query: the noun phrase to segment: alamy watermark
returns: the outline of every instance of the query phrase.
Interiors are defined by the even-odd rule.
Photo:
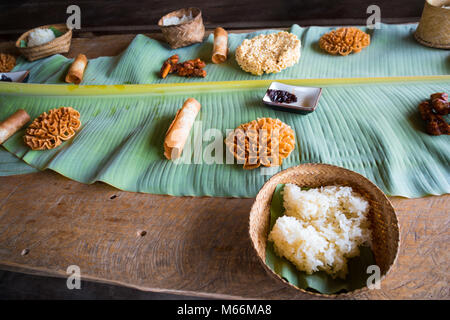
[[[368,289],[372,290],[377,289],[381,289],[381,273],[380,269],[378,265],[371,265],[367,267],[366,272],[368,274],[372,274],[367,278],[366,283]]]
[[[69,275],[66,282],[67,288],[70,290],[77,289],[81,289],[81,271],[79,266],[75,265],[71,265],[67,268],[66,273]]]
[[[366,268],[366,273],[371,275],[366,279],[366,285],[369,290],[377,290],[381,289],[381,273],[380,269],[378,265],[371,265]],[[77,289],[81,289],[81,270],[79,266],[75,265],[70,265],[67,269],[66,273],[69,275],[66,282],[67,288],[70,290]]]
[[[179,150],[173,148],[171,156],[174,164],[178,165],[183,164],[204,164],[208,165],[219,164],[227,164],[231,165],[236,164],[250,167],[261,164],[259,175],[272,175],[280,170],[280,166],[283,152],[280,152],[280,144],[284,143],[279,139],[282,134],[277,128],[269,131],[261,129],[257,130],[225,129],[225,136],[222,130],[215,128],[210,128],[203,130],[204,125],[202,121],[195,121],[191,130],[189,137],[186,141],[181,156],[178,157]]]
[[[380,29],[381,27],[381,10],[379,6],[377,5],[371,5],[367,7],[366,13],[371,15],[367,18],[366,25],[369,30],[370,29]]]
[[[66,12],[66,13],[71,15],[66,19],[66,25],[68,29],[77,29],[77,30],[81,29],[81,10],[79,6],[77,5],[71,5],[67,7]]]

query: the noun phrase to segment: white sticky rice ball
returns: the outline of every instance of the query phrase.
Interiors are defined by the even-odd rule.
[[[55,39],[55,35],[53,31],[50,29],[42,28],[38,28],[30,33],[28,37],[28,41],[27,46],[30,47],[38,46],[49,42]]]
[[[370,223],[368,218],[369,204],[362,196],[353,191],[351,187],[337,186],[329,186],[306,190],[292,184],[286,184],[283,193],[283,203],[286,211],[284,216],[278,218],[269,235],[269,241],[273,242],[276,253],[292,262],[298,269],[309,274],[318,271],[323,271],[334,277],[345,278],[348,271],[347,265],[348,259],[359,255],[359,245],[371,245],[371,238]]]

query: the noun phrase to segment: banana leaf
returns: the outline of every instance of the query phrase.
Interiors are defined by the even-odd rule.
[[[260,101],[271,80],[158,85],[102,86],[71,86],[0,83],[0,121],[20,108],[25,108],[33,119],[43,112],[59,106],[72,106],[81,113],[82,127],[75,137],[52,151],[31,151],[23,142],[23,129],[3,144],[7,150],[39,170],[48,168],[79,182],[86,183],[102,181],[123,190],[173,195],[253,197],[270,175],[261,168],[249,171],[236,164],[206,163],[205,155],[216,151],[220,160],[225,132],[259,117],[278,118],[292,127],[296,134],[296,148],[277,171],[302,163],[314,162],[335,164],[361,173],[382,188],[388,194],[417,198],[429,194],[441,194],[450,192],[449,173],[449,136],[428,136],[417,110],[417,105],[432,92],[448,91],[450,80],[448,76],[435,79],[422,78],[405,82],[394,82],[384,79],[379,82],[375,79],[307,80],[288,80],[288,84],[322,86],[323,93],[316,111],[307,116],[272,110]],[[195,148],[185,149],[182,157],[184,161],[190,160],[190,164],[169,162],[163,155],[163,144],[165,133],[176,112],[187,97],[193,97],[200,101],[202,108],[197,118],[198,126],[191,133],[191,145],[200,142],[200,156]],[[198,135],[199,139],[193,139],[200,130],[205,133],[210,129],[216,129],[220,137]]]
[[[49,29],[52,30],[53,34],[54,32],[55,37],[59,37],[64,34],[63,32],[52,26],[50,26]]]
[[[11,153],[7,151],[2,147],[0,147],[0,176],[4,176],[24,174],[38,172],[39,170],[27,164],[21,160]]]
[[[360,255],[348,260],[348,273],[345,279],[337,278],[333,279],[330,275],[322,271],[316,272],[309,274],[303,271],[299,271],[290,261],[276,254],[272,242],[268,241],[266,248],[266,264],[277,274],[293,285],[306,290],[326,294],[334,294],[352,291],[366,286],[367,278],[371,275],[367,273],[367,267],[376,264],[372,250],[367,246],[360,246]],[[270,229],[271,231],[277,219],[284,215],[283,199],[282,192],[285,184],[279,184],[276,188],[271,202],[270,213]]]
[[[335,27],[312,27],[302,28],[297,25],[291,27],[290,32],[297,35],[302,42],[300,62],[280,73],[258,77],[242,71],[235,59],[234,52],[243,40],[262,34],[277,32],[279,30],[267,30],[255,32],[229,35],[229,56],[226,62],[218,65],[210,63],[214,36],[210,35],[203,43],[173,50],[166,43],[153,40],[143,35],[138,35],[123,53],[114,57],[100,57],[89,61],[82,84],[141,84],[224,81],[266,79],[295,79],[371,77],[444,75],[450,74],[450,59],[447,51],[423,46],[414,41],[413,34],[418,24],[394,25],[382,24],[380,29],[370,30],[365,27],[360,28],[371,35],[371,44],[359,53],[346,56],[332,56],[322,51],[318,45],[318,41],[323,34],[335,29]],[[29,83],[45,83],[62,84],[66,73],[73,59],[68,59],[61,55],[55,55],[31,63],[20,57],[14,71],[30,70]],[[164,60],[174,54],[179,54],[181,61],[199,57],[208,63],[205,69],[208,74],[206,78],[187,78],[171,75],[165,79],[159,79],[159,71]]]

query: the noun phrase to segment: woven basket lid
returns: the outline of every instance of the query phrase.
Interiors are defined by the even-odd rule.
[[[310,163],[299,165],[282,171],[271,177],[260,190],[251,209],[249,219],[249,233],[253,247],[260,261],[269,275],[303,292],[319,296],[334,297],[352,296],[369,288],[365,287],[351,292],[335,295],[330,295],[314,293],[297,287],[289,283],[274,272],[265,264],[266,252],[266,247],[270,224],[270,207],[273,194],[275,189],[278,184],[292,183],[302,187],[316,188],[321,186],[334,185],[349,186],[362,195],[370,204],[369,218],[371,222],[372,240],[372,249],[374,253],[376,263],[380,268],[382,279],[386,276],[396,260],[400,243],[398,223],[394,208],[384,193],[374,184],[362,175],[347,169],[331,165]]]
[[[202,42],[205,32],[201,11],[199,8],[185,8],[171,12],[163,16],[158,22],[158,24],[166,40],[173,49],[174,49],[190,45],[196,43]],[[184,16],[188,16],[192,13],[192,19],[176,25],[164,25],[164,19],[174,17],[182,18]]]
[[[415,39],[420,43],[426,46],[445,49],[450,49],[450,0],[426,0],[421,18],[417,29],[414,35]]]

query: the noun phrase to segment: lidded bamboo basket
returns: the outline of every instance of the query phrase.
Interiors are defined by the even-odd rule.
[[[450,49],[450,0],[426,0],[423,11],[422,16],[417,29],[414,35],[416,40],[420,43],[426,46],[445,49]]]
[[[22,55],[26,57],[29,61],[33,61],[39,59],[55,54],[62,53],[67,53],[70,48],[72,36],[72,29],[67,28],[66,24],[57,24],[55,25],[47,25],[32,29],[26,32],[19,37],[15,44],[16,48],[19,50]],[[50,26],[62,32],[63,34],[49,42],[45,43],[41,45],[30,47],[21,47],[20,44],[22,40],[27,41],[29,34],[33,31],[39,28],[46,29],[50,28]]]
[[[398,221],[393,206],[383,192],[374,184],[362,175],[347,169],[331,165],[310,163],[311,164],[303,164],[284,170],[273,176],[266,182],[258,194],[250,212],[249,223],[249,234],[254,249],[265,269],[269,274],[296,289],[306,293],[318,296],[334,297],[353,296],[363,291],[370,290],[366,287],[346,293],[330,295],[311,292],[295,286],[286,281],[266,265],[266,248],[270,225],[270,207],[273,194],[278,184],[292,183],[302,187],[316,188],[322,186],[333,185],[350,186],[370,203],[369,219],[371,223],[372,239],[372,250],[374,254],[376,263],[379,266],[382,280],[396,261],[400,243]]]
[[[205,33],[205,29],[202,18],[201,10],[197,8],[186,8],[171,12],[162,17],[158,22],[158,24],[166,40],[173,49],[174,49],[190,45],[196,43],[202,42]],[[177,17],[180,19],[184,16],[190,16],[192,13],[192,19],[176,25],[164,25],[164,19],[168,18]]]

